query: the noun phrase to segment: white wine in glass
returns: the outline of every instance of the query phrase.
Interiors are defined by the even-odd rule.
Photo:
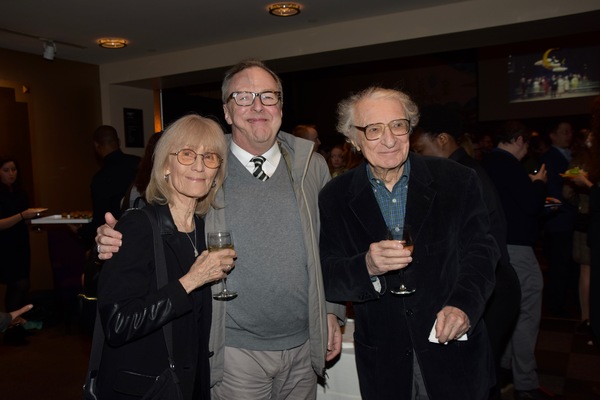
[[[207,246],[209,252],[216,251],[224,249],[232,249],[234,248],[232,236],[231,232],[227,231],[223,231],[219,232],[209,232],[207,235]],[[223,287],[222,291],[212,296],[217,300],[229,300],[237,297],[237,293],[232,291],[228,290],[226,284],[226,277],[222,281]]]
[[[404,248],[412,253],[414,248],[414,244],[413,240],[410,226],[405,224],[403,227],[393,227],[389,228],[388,233],[388,240],[396,240],[402,243]],[[414,293],[416,289],[407,287],[404,281],[404,271],[403,269],[398,273],[400,274],[401,282],[399,287],[390,290],[391,293],[399,295],[408,295]]]

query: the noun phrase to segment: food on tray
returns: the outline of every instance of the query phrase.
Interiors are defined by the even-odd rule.
[[[92,212],[90,211],[75,211],[71,212],[65,212],[61,213],[61,217],[63,218],[72,219],[88,219],[92,218]]]
[[[567,178],[571,178],[582,174],[585,176],[587,176],[587,172],[579,167],[576,167],[569,169],[563,173],[559,174],[563,177]]]

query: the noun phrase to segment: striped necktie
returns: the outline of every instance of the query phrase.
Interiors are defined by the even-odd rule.
[[[253,173],[253,176],[257,178],[262,181],[266,181],[270,177],[262,170],[262,165],[266,160],[264,157],[260,156],[256,156],[251,159],[255,166]]]

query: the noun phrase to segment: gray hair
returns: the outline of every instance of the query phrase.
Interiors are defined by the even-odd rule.
[[[383,88],[384,87],[371,86],[341,101],[337,107],[338,122],[336,127],[337,131],[345,135],[355,147],[358,142],[357,131],[354,127],[355,123],[355,113],[356,105],[360,102],[367,99],[377,99],[384,98],[396,100],[401,104],[410,123],[411,130],[419,123],[419,113],[417,105],[411,100],[409,96],[400,90]]]
[[[283,90],[282,83],[279,77],[260,60],[252,59],[248,59],[238,63],[232,67],[226,72],[223,80],[221,89],[222,93],[222,100],[223,104],[226,104],[231,93],[229,93],[229,87],[230,83],[234,76],[243,71],[247,69],[255,67],[260,68],[270,74],[277,84],[277,89],[281,94],[281,99],[279,104],[282,105],[283,103]]]

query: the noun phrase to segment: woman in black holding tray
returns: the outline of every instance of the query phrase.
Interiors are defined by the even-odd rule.
[[[119,221],[116,228],[123,233],[123,246],[102,268],[99,281],[98,306],[106,339],[104,344],[98,377],[98,393],[100,399],[139,399],[152,387],[155,378],[168,368],[168,355],[162,328],[165,324],[172,322],[174,364],[184,399],[210,399],[208,341],[211,317],[211,295],[208,283],[224,278],[233,265],[235,251],[230,249],[208,253],[205,246],[204,223],[201,217],[206,213],[223,181],[226,168],[227,145],[222,130],[215,121],[195,115],[189,115],[179,119],[166,129],[155,150],[151,179],[145,194],[150,207],[156,211],[160,222],[169,282],[166,286],[157,289],[152,229],[147,215],[140,211],[129,211]]]

